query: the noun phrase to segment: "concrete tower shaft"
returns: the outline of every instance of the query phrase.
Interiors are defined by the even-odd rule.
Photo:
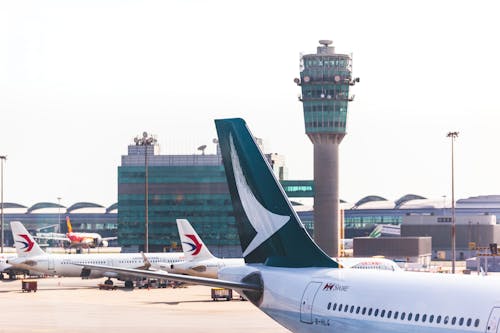
[[[360,80],[352,78],[352,61],[349,55],[336,53],[331,41],[327,40],[319,40],[320,45],[315,54],[308,54],[301,57],[300,78],[296,78],[294,82],[301,87],[302,94],[299,100],[303,102],[303,110],[306,133],[314,146],[314,182],[315,188],[314,211],[314,238],[318,245],[330,256],[340,256],[339,232],[340,228],[339,199],[339,146],[346,133],[348,103],[353,100],[354,96],[349,96],[349,88]]]

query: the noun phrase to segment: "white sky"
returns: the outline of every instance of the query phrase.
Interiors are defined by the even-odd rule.
[[[57,196],[65,206],[80,201],[91,201],[107,206],[117,201],[117,168],[133,137],[145,131],[156,134],[162,147],[162,153],[195,153],[198,146],[208,144],[207,153],[214,153],[213,139],[216,135],[213,119],[224,117],[244,117],[253,133],[266,141],[267,150],[285,155],[291,179],[313,179],[312,145],[304,133],[302,106],[296,99],[300,91],[292,80],[299,75],[299,53],[315,53],[319,39],[332,39],[338,53],[353,53],[354,74],[362,79],[351,91],[357,96],[349,108],[348,133],[341,146],[341,199],[353,202],[367,195],[381,195],[393,201],[408,192],[434,198],[451,195],[451,141],[445,136],[450,130],[461,132],[455,146],[455,176],[456,198],[487,194],[500,194],[498,139],[496,131],[500,129],[500,101],[498,94],[500,63],[498,4],[494,1],[209,1],[170,0],[166,1],[56,0],[0,1],[0,153],[8,156],[5,172],[4,201],[30,205],[42,201],[57,202]]]

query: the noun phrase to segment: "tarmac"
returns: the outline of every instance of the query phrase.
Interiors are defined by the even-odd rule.
[[[79,278],[55,278],[37,278],[37,292],[22,292],[22,279],[10,281],[6,280],[0,281],[0,333],[34,332],[38,333],[55,332],[75,333],[102,332],[138,333],[161,332],[216,332],[220,333],[231,332],[271,332],[276,333],[289,332],[247,301],[240,301],[238,294],[233,294],[233,300],[229,301],[222,300],[212,301],[210,287],[192,285],[180,288],[137,289],[131,290],[124,289],[122,282],[115,282],[117,290],[99,290],[98,284],[103,283],[104,279],[83,280]]]

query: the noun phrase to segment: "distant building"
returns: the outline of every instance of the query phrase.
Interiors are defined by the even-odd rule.
[[[456,259],[463,260],[476,256],[477,252],[476,248],[489,248],[490,244],[496,243],[500,243],[500,225],[497,225],[497,219],[495,215],[458,215],[455,220],[456,230]],[[409,215],[403,216],[403,221],[401,225],[401,237],[428,236],[432,237],[432,243],[433,259],[440,259],[451,260],[451,234],[452,216],[447,216],[425,215],[420,214],[416,215]]]

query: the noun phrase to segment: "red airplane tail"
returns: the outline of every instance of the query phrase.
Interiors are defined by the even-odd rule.
[[[66,222],[68,230],[68,233],[72,233],[73,231],[72,232],[72,227],[69,216],[66,216]]]

